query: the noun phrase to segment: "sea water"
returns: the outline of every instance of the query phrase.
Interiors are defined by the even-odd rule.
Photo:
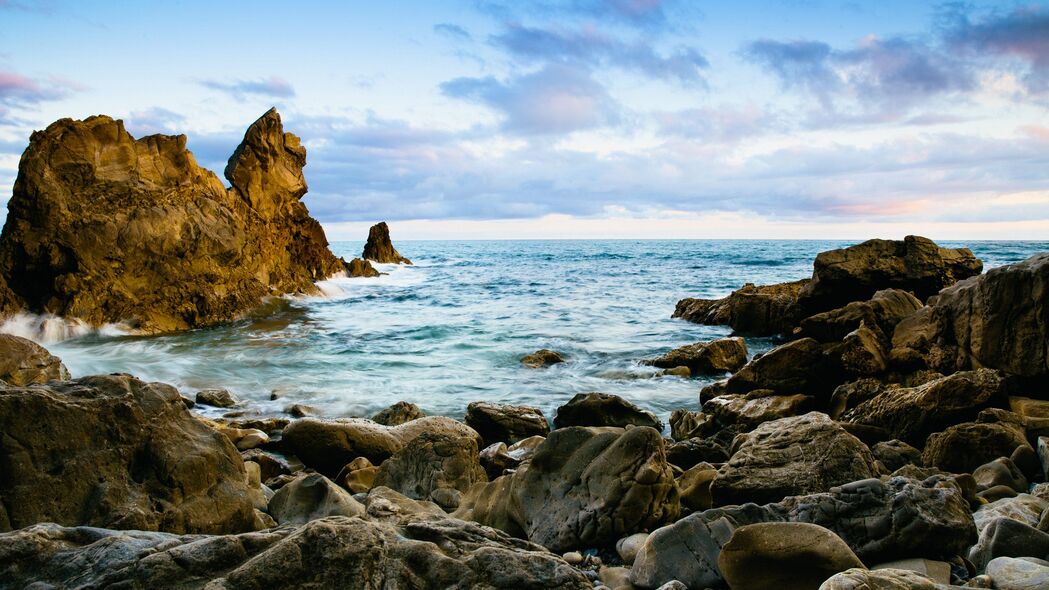
[[[595,391],[618,394],[666,419],[675,408],[698,409],[699,389],[721,377],[678,378],[638,363],[679,346],[729,335],[728,327],[701,326],[670,317],[678,300],[685,297],[722,297],[747,282],[766,284],[809,277],[816,253],[854,243],[834,241],[644,241],[610,240],[598,241],[398,241],[399,252],[416,262],[413,266],[376,265],[386,275],[369,279],[334,279],[321,284],[323,296],[277,299],[249,318],[217,327],[161,336],[131,336],[115,330],[51,330],[44,344],[64,361],[74,376],[124,371],[146,380],[171,383],[190,395],[201,388],[227,388],[244,401],[249,412],[279,413],[292,403],[310,404],[325,416],[368,416],[399,400],[412,401],[428,413],[462,417],[469,403],[476,400],[537,406],[551,419],[556,408],[577,393]],[[989,268],[1018,261],[1049,248],[1049,242],[941,242],[947,246],[968,246]],[[519,358],[542,347],[562,352],[568,362],[543,369],[522,367]],[[333,243],[334,253],[349,258],[360,255],[362,243]],[[750,354],[771,349],[774,339],[746,338]]]

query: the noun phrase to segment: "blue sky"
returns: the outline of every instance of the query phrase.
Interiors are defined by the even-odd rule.
[[[676,2],[672,0],[552,0],[411,2],[90,2],[0,0],[0,200],[7,201],[29,134],[56,119],[104,113],[123,119],[132,134],[185,133],[199,162],[219,173],[247,126],[273,104],[308,148],[306,203],[335,239],[360,239],[371,222],[384,219],[394,224],[395,238],[602,237],[892,237],[915,232],[942,238],[1049,238],[1049,2],[930,3],[907,1]]]

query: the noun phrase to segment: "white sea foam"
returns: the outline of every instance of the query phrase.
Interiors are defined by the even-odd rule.
[[[378,287],[408,287],[417,285],[425,281],[425,272],[420,268],[407,265],[373,263],[374,268],[383,274],[378,277],[348,277],[345,272],[339,272],[325,280],[314,283],[322,294],[307,296],[292,296],[296,300],[328,299],[337,300],[349,297],[363,289]]]
[[[91,325],[81,320],[74,318],[66,318],[50,314],[34,314],[23,312],[18,312],[2,320],[0,324],[0,333],[10,334],[29,339],[41,344],[55,343],[91,334],[99,334],[109,336],[129,335],[136,332],[124,324],[107,324],[100,327]]]

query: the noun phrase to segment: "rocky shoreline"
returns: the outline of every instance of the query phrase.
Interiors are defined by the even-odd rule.
[[[29,340],[0,334],[0,588],[395,588],[824,589],[1047,588],[1049,578],[1049,252],[986,272],[969,250],[942,248],[922,237],[872,241],[817,255],[811,279],[771,286],[748,285],[721,300],[684,299],[674,313],[685,320],[730,326],[739,334],[777,335],[779,346],[752,356],[739,336],[697,343],[640,362],[681,376],[720,375],[726,378],[696,391],[696,405],[675,410],[668,422],[623,398],[598,392],[577,395],[548,417],[536,408],[476,400],[461,420],[426,415],[408,399],[369,418],[325,418],[300,405],[277,417],[235,413],[207,420],[192,410],[195,404],[236,405],[224,390],[207,390],[188,400],[173,387],[119,374],[72,378],[59,359]],[[0,248],[5,311],[44,310],[94,322],[130,321],[145,331],[177,330],[231,319],[267,295],[308,291],[316,279],[370,265],[336,259],[302,203],[305,152],[272,110],[251,127],[226,169],[231,189],[194,164],[182,138],[132,138],[109,118],[58,122],[35,136],[24,158]],[[405,263],[382,224],[372,229],[364,258]],[[521,359],[537,372],[565,358],[542,349]],[[74,198],[90,196],[113,210],[86,217]],[[238,248],[215,249],[233,235]]]

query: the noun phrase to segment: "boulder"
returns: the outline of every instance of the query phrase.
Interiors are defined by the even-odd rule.
[[[243,461],[227,437],[194,418],[184,406],[176,389],[166,384],[143,382],[127,375],[108,375],[23,387],[0,385],[0,524],[0,532],[46,522],[181,533],[221,533],[251,530],[255,522]]]
[[[534,407],[492,403],[480,401],[468,404],[465,423],[479,433],[485,446],[498,442],[503,442],[509,445],[533,436],[546,436],[549,431],[549,426],[545,417],[540,409]]]
[[[790,332],[797,317],[796,302],[798,294],[808,279],[799,281],[763,286],[759,286],[749,283],[722,299],[714,300],[687,298],[678,302],[672,317],[684,319],[691,322],[708,325],[729,325],[735,332],[757,335],[770,335]]]
[[[676,480],[680,495],[681,506],[689,511],[700,511],[709,509],[712,505],[712,500],[710,492],[710,486],[717,474],[717,468],[708,463],[699,463],[683,472]]]
[[[929,434],[942,430],[951,425],[974,419],[980,410],[1002,396],[1003,381],[996,371],[985,369],[952,374],[913,388],[889,388],[846,412],[842,417],[844,421],[888,429],[893,437],[914,445],[922,445]]]
[[[922,302],[909,292],[898,289],[885,289],[875,293],[871,299],[866,301],[856,301],[839,308],[813,315],[800,321],[798,330],[795,335],[799,337],[811,337],[823,342],[839,342],[862,324],[877,331],[882,337],[891,336],[896,325],[902,320],[923,307]]]
[[[761,590],[771,588],[786,590],[815,590],[829,577],[852,568],[864,568],[863,564],[844,541],[832,532],[820,526],[806,523],[770,522],[743,526],[735,530],[727,544],[723,546],[718,563],[727,585],[734,590]]]
[[[993,559],[1001,557],[1034,557],[1043,558],[1049,555],[1049,533],[1041,531],[1031,525],[1006,517],[998,517],[987,522],[981,531],[978,543],[969,550],[968,558],[979,570],[983,570]]]
[[[542,349],[521,358],[521,363],[528,368],[541,368],[565,362],[561,354],[548,349]]]
[[[475,483],[488,481],[486,475],[479,461],[477,443],[474,437],[454,434],[423,432],[381,464],[374,481],[374,486],[384,486],[414,499],[432,501],[449,512],[458,507],[461,495]]]
[[[616,395],[592,392],[576,394],[571,400],[557,409],[553,426],[558,429],[570,426],[623,427],[628,425],[652,427],[661,432],[664,424],[653,414]]]
[[[45,383],[55,380],[65,380],[70,378],[70,374],[59,358],[52,355],[43,347],[30,340],[9,334],[0,334],[0,380],[14,386],[21,386],[38,383]]]
[[[674,409],[671,414],[669,420],[671,431],[671,438],[677,441],[682,441],[698,437],[703,437],[713,433],[715,427],[712,416],[707,415],[701,412],[697,412],[681,409]]]
[[[876,443],[870,447],[873,455],[880,462],[887,468],[889,472],[893,472],[907,465],[923,466],[922,452],[905,442],[894,439],[889,441],[884,441]]]
[[[330,477],[335,477],[346,464],[358,457],[364,457],[374,464],[380,464],[399,450],[406,444],[424,432],[456,434],[472,437],[480,443],[480,436],[470,428],[452,419],[441,416],[426,416],[390,428],[366,419],[346,419],[326,420],[310,418],[295,420],[286,427],[283,434],[283,443],[307,465]]]
[[[924,465],[938,468],[951,473],[968,473],[989,462],[1002,457],[1008,458],[1019,446],[1029,446],[1022,426],[1013,423],[993,422],[988,423],[976,422],[968,422],[949,427],[942,432],[932,434],[927,439],[922,456]]]
[[[842,342],[841,355],[841,362],[842,368],[848,375],[860,377],[878,375],[883,373],[889,368],[889,357],[884,338],[879,331],[872,330],[862,321],[859,327],[845,336]]]
[[[803,338],[783,344],[752,360],[728,379],[725,390],[729,393],[747,393],[755,390],[766,389],[781,394],[811,394],[826,388],[827,377],[834,372],[827,364],[820,343],[810,338]]]
[[[812,278],[798,293],[798,304],[804,317],[843,306],[851,302],[869,300],[879,289],[899,289],[912,292],[922,301],[958,281],[980,274],[983,264],[966,248],[941,248],[929,239],[917,236],[906,236],[903,241],[874,239],[850,247],[822,252],[815,259]]]
[[[359,258],[354,258],[345,264],[345,271],[347,276],[361,278],[372,278],[380,276],[386,273],[381,273],[374,268],[369,261]]]
[[[637,554],[647,537],[649,533],[635,533],[619,540],[616,544],[616,552],[622,560],[624,564],[628,565],[632,564]]]
[[[744,395],[732,394],[716,397],[703,404],[703,414],[711,416],[719,426],[738,426],[742,431],[750,430],[765,422],[782,418],[800,415],[809,411],[814,404],[811,396],[797,394],[793,395],[776,395],[772,390],[756,390]]]
[[[986,572],[994,580],[994,587],[1000,590],[1043,590],[1049,587],[1049,563],[1043,559],[999,557],[990,561],[987,565]]]
[[[823,492],[842,484],[877,476],[879,472],[875,459],[866,445],[848,433],[824,414],[812,412],[801,416],[785,418],[763,423],[751,432],[737,436],[730,460],[721,467],[711,486],[711,493],[715,505],[741,504],[747,502],[765,503],[779,501],[787,496]]]
[[[874,570],[868,570],[864,568],[854,568],[832,576],[819,586],[818,590],[948,590],[953,587],[936,583],[925,575],[911,570],[890,568]]]
[[[556,552],[583,547],[610,546],[625,535],[650,529],[677,518],[680,506],[672,471],[665,458],[664,442],[656,430],[646,427],[628,429],[569,427],[553,431],[536,450],[535,454],[514,473],[474,487],[465,495],[455,516],[499,528],[511,534],[524,536]]]
[[[340,485],[355,494],[369,492],[375,485],[375,480],[379,472],[380,468],[375,466],[365,457],[358,457],[349,463],[340,471],[335,480]]]
[[[677,348],[657,358],[643,361],[642,364],[668,369],[679,367],[688,367],[691,376],[723,373],[736,371],[747,362],[747,350],[745,341],[740,337],[718,339],[708,342],[701,342]]]
[[[231,320],[258,306],[263,297],[288,293],[318,293],[314,282],[346,270],[346,263],[329,252],[323,230],[300,200],[308,189],[302,174],[306,153],[297,136],[284,132],[277,110],[271,109],[250,126],[224,171],[232,187],[227,189],[215,174],[198,166],[184,136],[154,135],[135,140],[120,121],[98,115],[79,121],[64,118],[33,134],[19,166],[0,243],[0,283],[6,283],[7,311],[19,309],[76,318],[94,326],[120,322],[149,333],[197,328]]]
[[[292,524],[300,525],[310,521],[331,516],[363,516],[366,508],[347,492],[322,475],[314,473],[301,476],[281,487],[270,500],[268,507],[269,514],[281,525]]]
[[[238,402],[228,390],[224,389],[205,389],[197,392],[195,396],[195,403],[205,405],[221,408],[227,408],[235,406]]]
[[[686,470],[702,462],[722,464],[729,459],[729,453],[726,447],[713,438],[691,438],[671,445],[667,450],[667,459],[669,463],[679,468]]]
[[[379,424],[386,426],[396,426],[425,416],[426,414],[415,404],[403,401],[394,404],[372,416],[371,420]]]
[[[383,263],[403,264],[412,265],[411,261],[401,255],[394,247],[390,237],[388,226],[384,221],[374,225],[370,228],[369,233],[362,255],[362,259]]]

